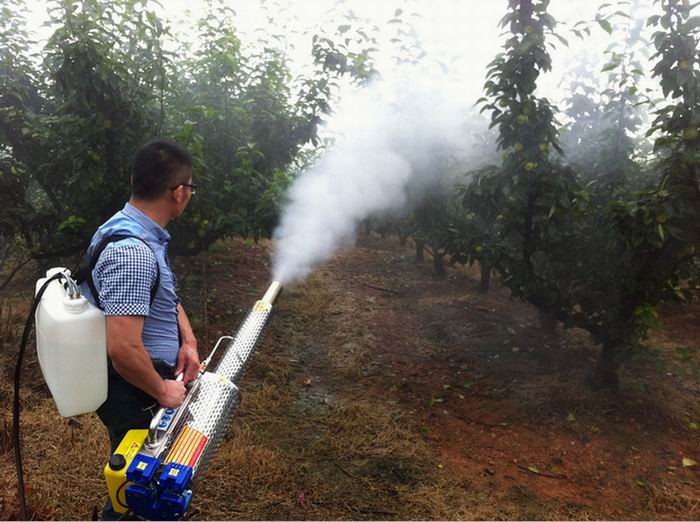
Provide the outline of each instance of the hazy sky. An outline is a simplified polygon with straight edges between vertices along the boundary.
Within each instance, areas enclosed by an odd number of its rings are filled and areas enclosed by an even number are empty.
[[[427,54],[424,60],[440,76],[439,61],[450,67],[450,77],[461,82],[465,98],[476,99],[481,95],[485,67],[499,50],[503,40],[497,25],[506,10],[507,0],[349,0],[341,1],[311,0],[245,0],[226,3],[236,12],[237,27],[244,41],[254,41],[258,34],[272,31],[283,32],[295,49],[292,53],[297,67],[302,69],[309,60],[311,35],[336,15],[350,10],[371,25],[380,27],[380,48],[383,52],[376,57],[381,72],[391,71],[390,49],[397,25],[388,23],[398,8],[403,10],[401,17],[412,24]],[[557,85],[570,60],[585,51],[603,51],[612,38],[596,26],[591,37],[582,42],[571,35],[568,28],[579,20],[593,20],[599,2],[585,2],[570,0],[553,0],[550,12],[562,23],[558,31],[570,41],[569,49],[557,43],[558,49],[554,54],[554,72],[541,80],[541,92],[557,98]],[[169,0],[162,3],[167,7],[162,13],[171,21],[175,33],[182,35],[193,34],[188,26],[203,11],[205,2],[201,0]],[[47,19],[46,8],[48,2],[30,1],[28,5],[30,26],[40,39],[48,36],[50,29],[40,25]],[[342,18],[335,16],[335,25],[343,23]],[[267,17],[274,17],[274,30]]]

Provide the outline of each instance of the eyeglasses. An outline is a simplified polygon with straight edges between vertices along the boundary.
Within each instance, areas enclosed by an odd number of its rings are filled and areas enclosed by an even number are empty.
[[[169,189],[171,190],[175,190],[181,186],[189,187],[191,190],[191,194],[194,195],[195,195],[196,191],[196,185],[192,184],[185,183],[181,183]]]

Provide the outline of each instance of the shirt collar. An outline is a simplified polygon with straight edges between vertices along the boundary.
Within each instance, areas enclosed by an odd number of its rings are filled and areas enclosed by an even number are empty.
[[[125,215],[131,218],[144,228],[147,231],[153,235],[159,242],[163,243],[168,242],[171,238],[170,233],[152,219],[139,210],[139,209],[127,202],[122,211]]]

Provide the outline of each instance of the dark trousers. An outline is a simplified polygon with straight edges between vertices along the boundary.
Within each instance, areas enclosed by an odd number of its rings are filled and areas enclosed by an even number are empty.
[[[154,398],[128,382],[115,371],[110,361],[108,375],[108,398],[97,411],[98,416],[107,429],[110,439],[111,453],[113,453],[127,432],[132,429],[147,429],[159,406]],[[153,360],[154,367],[161,377],[172,379],[174,369],[160,360]]]

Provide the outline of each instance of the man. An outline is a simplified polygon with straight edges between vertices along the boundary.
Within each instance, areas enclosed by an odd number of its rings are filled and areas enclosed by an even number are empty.
[[[148,427],[158,406],[177,407],[183,403],[186,391],[185,384],[196,377],[199,366],[197,343],[187,316],[176,294],[176,280],[170,266],[167,251],[170,234],[164,229],[168,223],[182,214],[195,191],[192,181],[192,161],[186,150],[174,143],[158,140],[143,145],[136,153],[131,180],[132,194],[128,203],[97,230],[87,251],[87,259],[93,259],[92,279],[81,284],[83,294],[103,311],[106,317],[107,350],[110,362],[107,400],[96,412],[107,428],[113,453],[128,430]],[[182,381],[173,380],[181,371],[185,375]]]

